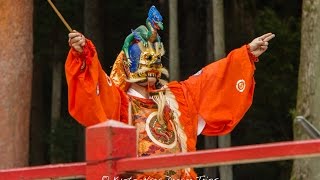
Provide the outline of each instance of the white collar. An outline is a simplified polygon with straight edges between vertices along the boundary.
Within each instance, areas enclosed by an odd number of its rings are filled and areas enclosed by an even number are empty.
[[[139,98],[148,99],[145,97],[137,91],[135,89],[131,88],[129,88],[127,92],[128,95],[134,96]],[[151,98],[152,97],[148,98],[151,99]]]

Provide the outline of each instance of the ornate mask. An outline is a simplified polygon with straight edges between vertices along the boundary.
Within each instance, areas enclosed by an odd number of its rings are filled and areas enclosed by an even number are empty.
[[[163,57],[164,51],[163,44],[161,43],[156,42],[152,44],[152,43],[148,42],[148,45],[146,46],[141,42],[140,42],[130,46],[129,51],[130,62],[127,58],[124,62],[127,76],[127,81],[130,82],[142,82],[147,80],[147,78],[154,77],[159,80],[161,76],[161,74],[163,74],[168,77],[168,72],[163,66],[161,60],[162,55]]]
[[[114,65],[110,76],[116,84],[120,87],[125,90],[128,84],[125,82],[133,83],[140,82],[144,82],[148,80],[148,78],[156,78],[161,84],[165,84],[164,80],[160,79],[162,74],[168,77],[168,71],[163,67],[161,62],[161,58],[164,54],[164,48],[159,35],[157,31],[163,29],[162,17],[157,9],[153,6],[149,9],[148,17],[146,20],[146,26],[142,25],[132,31],[132,33],[127,36],[124,42],[122,49],[123,50],[119,55]]]

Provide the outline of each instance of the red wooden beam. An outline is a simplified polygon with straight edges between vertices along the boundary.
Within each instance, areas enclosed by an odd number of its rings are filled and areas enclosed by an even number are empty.
[[[51,165],[2,170],[0,170],[0,180],[5,179],[15,180],[16,179],[22,179],[26,180],[31,179],[49,178],[70,177],[86,177],[86,179],[100,179],[105,176],[109,178],[118,177],[118,173],[132,172],[137,171],[148,171],[161,169],[215,166],[222,165],[237,164],[261,162],[320,156],[320,140],[293,141],[289,142],[283,142],[255,145],[233,147],[220,149],[208,150],[185,153],[143,157],[136,158],[136,131],[133,127],[125,126],[119,122],[109,121],[87,128],[86,157],[87,162],[77,163]]]
[[[86,163],[82,162],[83,163],[76,163],[60,164],[48,165],[40,166],[28,167],[20,168],[5,170],[0,170],[0,179],[3,180],[17,180],[21,179],[26,180],[30,179],[49,178],[70,177],[85,177],[86,173]]]
[[[309,157],[320,156],[320,140],[308,140],[304,141],[297,141],[273,143],[256,145],[242,146],[235,147],[201,151],[185,153],[165,155],[154,156],[134,158],[129,158],[118,160],[116,163],[117,172],[126,172],[148,170],[168,169],[176,167],[182,168],[191,167],[202,167],[224,165],[236,164],[251,163],[291,159]]]

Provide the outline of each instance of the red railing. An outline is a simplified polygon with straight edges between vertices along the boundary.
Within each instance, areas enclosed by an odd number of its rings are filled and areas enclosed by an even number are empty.
[[[136,133],[135,128],[115,121],[109,121],[87,128],[86,133],[86,162],[50,165],[12,169],[6,170],[0,170],[0,179],[8,179],[12,180],[19,179],[32,179],[55,178],[70,177],[75,178],[80,177],[84,177],[88,180],[104,179],[103,177],[113,178],[123,173],[131,172],[151,171],[157,169],[166,169],[176,167],[201,167],[225,165],[262,162],[320,156],[320,140],[313,140],[297,141],[273,143],[256,145],[242,146],[227,148],[175,154],[163,155],[147,157],[136,157]]]

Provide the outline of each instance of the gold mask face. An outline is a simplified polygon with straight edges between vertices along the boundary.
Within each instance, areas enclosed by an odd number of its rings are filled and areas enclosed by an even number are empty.
[[[142,82],[147,81],[147,79],[152,77],[153,78],[160,79],[161,75],[162,74],[163,74],[168,77],[168,71],[164,68],[163,67],[161,60],[161,58],[164,53],[164,51],[163,44],[161,43],[155,42],[157,43],[153,43],[147,42],[149,43],[145,46],[142,42],[139,42],[138,45],[141,52],[140,54],[139,61],[135,60],[131,61],[126,60],[125,63],[127,75],[127,82]],[[131,69],[132,66],[137,66],[136,70],[133,73]]]

